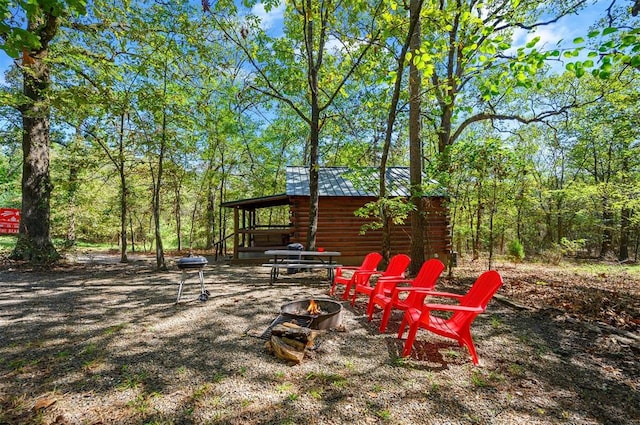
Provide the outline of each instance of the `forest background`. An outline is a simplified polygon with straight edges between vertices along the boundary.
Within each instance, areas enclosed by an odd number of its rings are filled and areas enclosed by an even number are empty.
[[[564,16],[579,16],[593,1],[546,1],[448,2],[376,0],[253,2],[94,1],[3,2],[2,49],[15,58],[0,89],[0,207],[24,208],[25,124],[43,104],[50,119],[50,147],[46,140],[48,182],[43,187],[50,192],[50,230],[58,250],[84,241],[120,244],[124,261],[128,250],[156,250],[161,267],[163,247],[209,249],[229,236],[233,226],[223,202],[284,192],[284,170],[287,165],[371,167],[408,166],[448,189],[454,251],[476,258],[484,251],[555,258],[567,253],[637,261],[640,240],[640,116],[638,112],[639,32],[634,1],[597,2],[603,15],[581,36],[551,44],[539,34]],[[29,98],[24,81],[36,74],[34,62],[46,70],[49,85],[38,90],[39,99]],[[46,46],[31,36],[43,28],[47,16],[56,17],[55,32]],[[287,222],[286,211],[272,210],[259,218],[260,224]],[[282,26],[274,30],[258,11],[283,11]],[[368,212],[375,221],[388,209],[382,201]],[[430,190],[419,178],[414,194]]]

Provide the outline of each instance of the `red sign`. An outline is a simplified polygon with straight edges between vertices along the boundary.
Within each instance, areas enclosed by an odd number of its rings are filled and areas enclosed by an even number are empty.
[[[20,217],[21,214],[19,209],[7,208],[0,208],[0,234],[15,234],[19,233],[19,229]]]

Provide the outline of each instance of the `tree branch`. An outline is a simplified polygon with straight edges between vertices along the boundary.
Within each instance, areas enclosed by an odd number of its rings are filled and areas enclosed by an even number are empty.
[[[548,118],[564,114],[570,110],[596,103],[604,97],[599,95],[598,97],[590,101],[582,103],[576,102],[565,105],[558,109],[550,110],[542,112],[530,118],[526,118],[518,115],[499,114],[487,112],[483,112],[470,117],[461,123],[459,127],[450,138],[450,144],[457,139],[468,126],[476,122],[487,120],[496,121],[514,121],[526,124],[530,124],[536,122],[545,122]]]

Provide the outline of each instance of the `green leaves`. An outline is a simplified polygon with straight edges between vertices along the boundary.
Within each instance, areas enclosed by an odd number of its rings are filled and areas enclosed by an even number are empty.
[[[414,52],[407,52],[406,58],[407,62],[411,62],[415,65],[418,70],[422,71],[425,76],[430,76],[434,69],[433,57],[426,47],[423,47],[418,50]]]
[[[15,59],[19,57],[23,49],[32,49],[39,48],[41,44],[39,39],[36,35],[21,28],[10,28],[3,33],[6,37],[3,43],[0,43],[0,49],[4,50],[7,54],[9,56]]]
[[[602,39],[600,43],[595,45],[587,54],[587,60],[571,62],[566,65],[566,70],[573,73],[578,77],[584,76],[586,70],[591,69],[591,74],[601,79],[607,79],[611,77],[613,66],[618,63],[636,68],[640,67],[640,58],[637,53],[640,52],[640,28],[636,28],[629,31],[621,31],[615,27],[608,27],[601,30],[594,30],[589,32],[587,36],[592,42],[597,40],[598,36]],[[563,52],[563,57],[569,59],[578,58],[582,52],[587,48],[580,47],[575,49]],[[574,44],[583,44],[585,40],[581,37],[574,38]]]
[[[537,36],[530,41],[526,44],[526,48],[530,49],[534,47],[540,40],[540,38],[541,37]]]
[[[569,71],[574,73],[578,78],[582,77],[585,73],[585,67],[582,62],[578,62],[574,63],[568,63],[565,68]]]
[[[18,58],[22,50],[33,50],[41,47],[41,42],[37,32],[31,32],[24,29],[24,21],[45,14],[55,17],[59,17],[67,15],[78,15],[86,13],[86,0],[45,0],[41,1],[29,0],[2,0],[0,6],[0,49],[4,50],[11,58]]]

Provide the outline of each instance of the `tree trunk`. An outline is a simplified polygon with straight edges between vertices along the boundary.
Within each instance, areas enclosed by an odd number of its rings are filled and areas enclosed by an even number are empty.
[[[49,168],[50,142],[50,109],[47,94],[50,84],[49,68],[46,61],[48,53],[48,44],[57,31],[57,18],[50,14],[39,11],[41,13],[32,13],[26,28],[39,37],[41,45],[39,49],[23,54],[23,91],[26,101],[19,109],[22,115],[23,133],[22,143],[23,155],[22,196],[21,219],[18,238],[11,258],[36,263],[51,263],[60,258],[50,238],[50,201],[52,189]]]
[[[80,166],[78,161],[73,160],[69,165],[67,200],[67,205],[68,223],[66,241],[65,245],[68,247],[73,247],[76,243],[76,220],[77,216],[76,212],[77,204],[77,194],[80,184],[78,177]],[[75,146],[78,142],[75,140],[69,149],[75,150]],[[76,152],[72,152],[72,158],[76,158],[77,156]],[[77,129],[77,134],[79,134],[79,130]]]
[[[156,251],[156,266],[158,270],[167,270],[164,256],[161,232],[161,189],[163,169],[163,163],[166,146],[166,105],[164,105],[162,112],[162,124],[159,155],[158,158],[158,164],[157,177],[155,183],[153,201],[153,213],[155,233]],[[166,89],[167,83],[166,66],[165,64],[164,87],[164,94],[166,100]]]
[[[158,160],[158,170],[154,189],[153,204],[153,212],[156,252],[156,266],[158,270],[166,270],[167,268],[165,263],[161,233],[161,204],[160,200],[161,190],[161,185],[162,167],[164,152],[164,143],[163,141],[160,147],[160,152]]]
[[[122,113],[120,123],[118,162],[118,168],[120,180],[120,204],[121,244],[121,254],[120,263],[128,263],[127,248],[127,211],[128,207],[127,204],[128,200],[127,195],[127,185],[125,169],[124,138],[124,125],[125,113]]]
[[[161,186],[164,154],[165,150],[165,141],[163,140],[160,147],[160,152],[158,160],[158,171],[156,183],[154,190],[154,203],[153,207],[156,249],[156,265],[158,270],[166,270],[167,268],[165,263],[161,231]],[[164,140],[164,133],[162,137]]]
[[[177,247],[178,251],[182,251],[182,238],[181,234],[182,230],[181,215],[181,201],[180,190],[179,186],[175,190],[175,217],[176,225],[177,243]],[[180,185],[178,181],[177,185]]]
[[[196,201],[194,204],[192,211],[191,218],[191,223],[189,233],[189,251],[191,252],[193,248],[193,244],[196,226],[196,220],[197,214],[200,204]]]
[[[220,245],[219,248],[223,255],[227,253],[225,237],[226,239],[226,232],[227,222],[225,213],[222,207],[218,205],[218,229]],[[218,195],[218,202],[221,203],[225,196],[226,175],[223,170],[222,177],[220,183]]]
[[[634,226],[635,230],[634,232],[635,234],[634,257],[634,261],[637,262],[638,260],[638,256],[640,248],[640,226],[636,225]]]
[[[319,178],[319,144],[320,122],[319,89],[318,76],[318,72],[322,64],[321,59],[322,50],[324,46],[319,47],[318,57],[314,59],[314,39],[313,20],[308,20],[306,30],[306,46],[308,74],[308,79],[311,101],[311,113],[309,125],[310,131],[309,142],[310,146],[309,161],[309,188],[310,192],[309,209],[309,221],[306,245],[307,250],[314,250],[316,246],[319,204],[318,182]],[[310,13],[313,9],[312,0],[306,0],[306,10]]]
[[[480,251],[481,243],[481,226],[483,215],[484,206],[482,200],[482,186],[479,180],[477,188],[478,190],[477,196],[476,217],[476,223],[475,234],[473,237],[473,244],[472,248],[473,252],[472,260],[478,260]]]
[[[628,248],[630,240],[630,225],[631,209],[627,207],[623,207],[621,211],[620,238],[618,260],[622,262],[629,259],[629,253]]]
[[[319,175],[318,152],[319,136],[318,121],[314,121],[312,117],[311,133],[309,170],[310,182],[309,220],[306,246],[308,250],[314,250],[316,245],[317,228],[318,224],[319,198],[318,188],[319,184]]]
[[[611,252],[612,238],[612,229],[613,215],[609,206],[608,198],[605,195],[602,200],[602,236],[600,253],[600,257],[603,258]]]
[[[402,82],[405,66],[406,55],[412,41],[416,26],[419,21],[419,12],[411,17],[408,33],[398,58],[394,88],[388,114],[384,143],[381,158],[379,180],[379,197],[381,202],[387,197],[386,188],[386,174],[387,164],[397,113],[397,107],[401,92]],[[381,205],[380,215],[383,224],[382,241],[382,254],[384,259],[388,264],[391,254],[391,228],[392,218],[385,204]],[[423,0],[418,0],[417,10],[421,10]]]
[[[489,249],[488,270],[492,269],[494,254],[494,241],[495,237],[494,232],[494,218],[497,211],[497,192],[498,180],[497,176],[494,176],[493,185],[491,205],[490,211],[489,224]]]
[[[410,216],[411,228],[411,263],[410,270],[412,275],[417,274],[425,259],[424,246],[424,222],[422,196],[422,149],[420,108],[421,110],[421,92],[422,84],[420,72],[412,61],[410,65],[409,80],[410,108],[409,117],[410,183],[410,201],[415,206]],[[410,0],[410,17],[417,20],[412,36],[410,46],[410,51],[416,51],[420,48],[421,26],[419,17],[420,11],[418,0]]]
[[[555,218],[556,237],[555,239],[557,244],[561,244],[562,240],[565,236],[564,208],[564,198],[565,197],[561,196],[557,198],[556,197]]]
[[[632,209],[627,205],[622,205],[620,216],[620,235],[618,259],[621,262],[629,260],[629,250],[631,227],[631,223]],[[630,172],[629,156],[623,156],[622,165],[621,167],[624,172]],[[636,6],[640,3],[639,1]]]
[[[205,219],[206,241],[206,248],[210,249],[214,248],[215,238],[215,195],[214,188],[209,184],[207,191],[207,206],[205,212]]]
[[[131,249],[135,254],[135,239],[134,235],[135,235],[133,224],[133,219],[131,218],[129,218],[129,224],[131,240]]]

